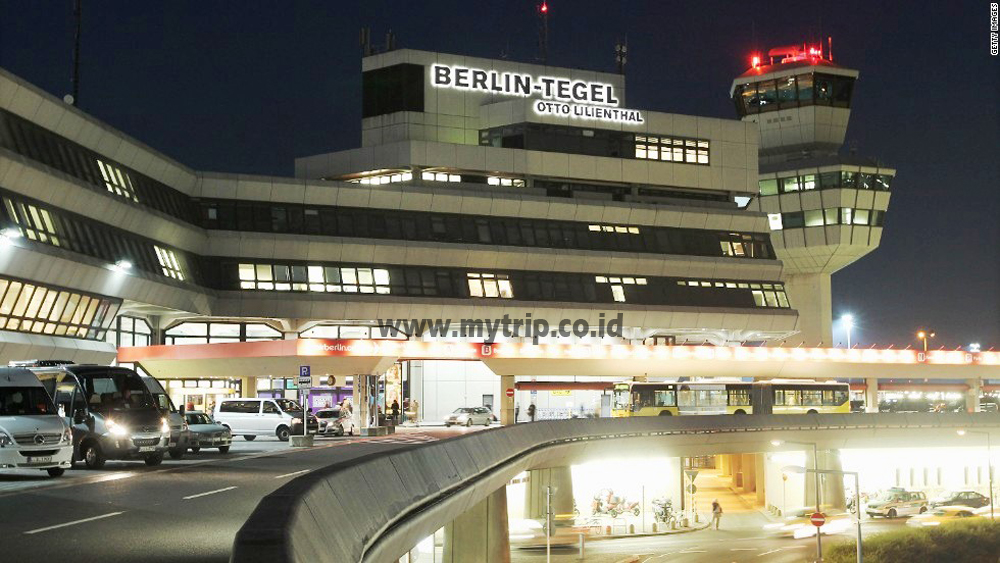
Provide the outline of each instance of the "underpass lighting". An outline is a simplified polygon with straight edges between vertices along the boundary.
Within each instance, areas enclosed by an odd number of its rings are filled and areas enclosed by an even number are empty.
[[[772,440],[770,441],[771,445],[776,447],[782,445],[783,443],[783,441],[779,440]]]
[[[981,347],[980,343],[976,342],[974,343],[970,343],[968,347],[969,351],[972,352],[977,353],[981,351]]]
[[[991,520],[995,522],[994,503],[994,499],[995,495],[993,477],[994,470],[992,458],[991,435],[989,431],[960,429],[955,432],[960,436],[964,436],[969,433],[985,435],[986,439],[987,464],[989,481],[990,515]]]
[[[133,265],[131,261],[125,259],[121,259],[112,265],[112,269],[116,271],[122,272],[126,272],[132,269]]]

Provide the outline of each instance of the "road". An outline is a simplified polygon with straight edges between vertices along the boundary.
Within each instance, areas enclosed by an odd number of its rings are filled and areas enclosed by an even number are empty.
[[[327,465],[420,442],[433,441],[475,430],[464,428],[405,429],[395,435],[376,438],[338,438],[317,440],[318,447],[296,450],[275,439],[258,438],[254,443],[237,438],[228,455],[208,449],[179,461],[165,460],[160,467],[148,468],[141,462],[110,462],[101,471],[74,470],[55,480],[41,473],[0,474],[0,512],[4,530],[1,560],[25,563],[38,561],[165,562],[175,563],[228,562],[234,535],[263,497],[299,475]]]

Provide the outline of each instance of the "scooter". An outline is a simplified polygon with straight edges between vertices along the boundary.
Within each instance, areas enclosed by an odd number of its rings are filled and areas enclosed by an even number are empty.
[[[666,523],[668,525],[677,521],[677,517],[672,508],[672,500],[670,499],[661,497],[652,500],[654,518],[658,521]]]

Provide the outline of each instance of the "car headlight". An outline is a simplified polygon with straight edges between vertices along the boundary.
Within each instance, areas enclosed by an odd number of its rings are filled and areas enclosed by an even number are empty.
[[[170,432],[170,428],[169,421],[165,418],[161,418],[161,432],[164,433],[169,434]]]
[[[12,439],[5,431],[0,431],[0,447],[4,447],[14,444]]]
[[[105,423],[108,430],[111,434],[120,437],[128,435],[128,429],[124,426],[111,419],[107,419]]]

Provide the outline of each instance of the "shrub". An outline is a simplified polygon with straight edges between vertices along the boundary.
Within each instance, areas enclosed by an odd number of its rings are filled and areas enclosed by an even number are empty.
[[[908,563],[998,563],[1000,559],[1000,521],[992,521],[985,518],[976,518],[946,523],[935,527],[907,528],[871,535],[863,539],[863,555],[866,563],[895,563],[904,561]],[[853,540],[835,543],[824,553],[827,563],[847,563],[856,561],[856,545]]]

